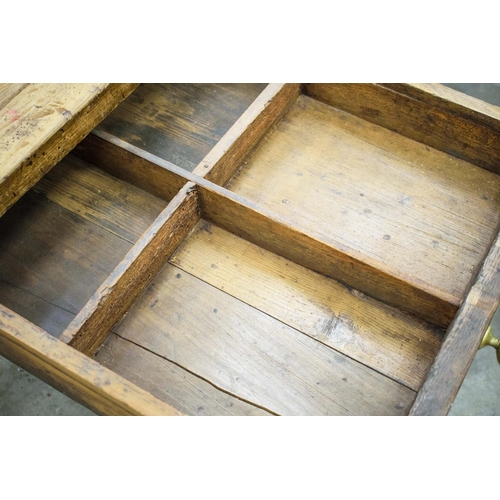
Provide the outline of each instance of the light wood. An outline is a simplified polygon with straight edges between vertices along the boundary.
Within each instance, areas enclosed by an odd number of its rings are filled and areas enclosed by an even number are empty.
[[[209,381],[221,389],[278,414],[294,415],[405,414],[416,396],[414,392],[247,305],[167,263],[114,330],[121,336]]]
[[[458,391],[479,347],[481,341],[498,307],[500,300],[500,235],[495,241],[485,261],[477,279],[449,329],[443,344],[433,364],[426,380],[411,411],[411,415],[445,415],[449,412]]]
[[[181,415],[177,410],[75,350],[0,304],[0,354],[6,357],[69,396],[98,413],[109,415]]]
[[[32,189],[42,194],[51,201],[133,244],[147,229],[166,206],[166,202],[130,184],[119,180],[72,155],[68,155]]]
[[[158,217],[116,268],[94,294],[61,336],[61,340],[88,355],[92,355],[103,341],[113,327],[127,311],[136,298],[150,282],[167,259],[196,223],[199,217],[197,199],[193,184],[187,184]]]
[[[0,115],[0,151],[2,158],[0,169],[0,216],[61,159],[135,88],[136,84],[30,84],[21,88],[17,83],[15,88],[2,88]]]
[[[318,274],[257,246],[205,221],[200,221],[188,238],[181,244],[170,260],[174,265],[211,285],[352,358],[415,390],[419,389],[439,349],[444,332],[418,321],[413,317],[347,288],[334,280]]]
[[[381,85],[371,84],[309,84],[304,87],[307,94],[326,103],[406,136],[417,141],[496,173],[500,173],[500,149],[499,132],[486,124],[459,115],[440,106],[434,107],[435,100],[433,95],[429,100],[428,95],[422,93],[419,100],[415,98],[416,93],[411,97]]]
[[[220,185],[224,185],[240,166],[241,163],[273,125],[279,120],[297,98],[300,92],[300,84],[270,84],[252,104],[221,139],[195,169],[194,173]]]
[[[262,84],[170,84],[152,83],[142,85],[120,106],[105,120],[97,128],[131,144],[146,150],[191,172],[196,166],[266,86]]]
[[[95,358],[99,363],[125,378],[160,399],[178,409],[184,414],[196,416],[268,416],[273,415],[260,408],[228,394],[217,388],[208,382],[192,374],[179,366],[156,355],[112,333],[100,348]]]

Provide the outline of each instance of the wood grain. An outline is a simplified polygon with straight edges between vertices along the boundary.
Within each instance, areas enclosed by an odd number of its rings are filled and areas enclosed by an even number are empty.
[[[202,217],[231,232],[268,250],[307,268],[338,280],[347,285],[383,302],[413,313],[440,327],[447,327],[456,313],[460,303],[456,298],[421,281],[416,277],[410,277],[403,272],[398,273],[379,262],[370,259],[363,254],[354,251],[311,230],[299,229],[287,219],[244,198],[219,187],[205,182],[199,182],[198,190],[200,197]]]
[[[177,410],[78,352],[5,307],[0,305],[0,354],[53,386],[67,395],[98,413],[109,415],[181,415]]]
[[[0,280],[17,287],[74,314],[78,312],[126,254],[132,246],[129,242],[76,215],[34,192],[29,192],[0,219]]]
[[[449,329],[445,339],[426,380],[411,410],[411,415],[447,415],[478,349],[485,332],[491,321],[500,301],[500,235],[495,241],[474,284],[467,295],[466,299]]]
[[[288,415],[405,414],[415,397],[414,392],[293,329],[167,263],[114,330],[121,336],[209,381],[217,387],[275,413]]]
[[[342,112],[302,95],[290,111],[231,183],[231,190],[285,217],[296,227],[314,231],[399,273],[406,273],[410,282],[413,275],[431,286],[455,297],[458,303],[463,298],[500,225],[500,177],[484,170]]]
[[[186,182],[185,171],[165,160],[161,159],[123,141],[105,132],[96,129],[73,150],[75,155],[100,168],[108,173],[168,202],[172,200]]]
[[[61,159],[135,88],[136,84],[30,84],[23,88],[0,109],[0,150],[2,157],[2,163],[0,167],[0,216]]]
[[[185,370],[179,366],[156,355],[112,333],[100,348],[95,358],[99,363],[142,388],[152,395],[178,409],[184,414],[196,416],[270,416],[271,414],[259,408],[218,389],[209,383]]]
[[[325,277],[259,247],[205,221],[200,221],[193,231],[172,256],[170,262],[181,269],[261,311],[397,381],[414,390],[419,389],[439,349],[444,333],[430,326],[344,286],[330,278]]]
[[[220,185],[224,185],[232,176],[239,167],[241,163],[273,125],[277,122],[299,95],[301,86],[297,84],[270,84],[220,140],[195,169],[194,173]]]
[[[499,131],[491,129],[486,119],[481,123],[445,109],[442,105],[434,106],[435,96],[428,99],[426,92],[420,93],[420,99],[415,98],[417,93],[413,91],[413,97],[395,91],[385,86],[373,84],[307,84],[304,89],[307,94],[326,103],[389,129],[454,156],[496,173],[500,173],[500,150]]]
[[[167,205],[164,201],[128,183],[124,182],[89,164],[69,154],[43,178],[34,186],[33,190],[44,195],[47,199],[118,236],[134,244]]]
[[[266,86],[262,84],[143,84],[97,128],[148,151],[191,172],[196,166]]]
[[[187,184],[158,217],[147,231],[139,240],[94,294],[61,336],[63,341],[88,355],[92,355],[103,341],[113,327],[127,311],[138,295],[142,292],[178,245],[187,235],[199,218],[196,192],[193,190],[194,184]]]

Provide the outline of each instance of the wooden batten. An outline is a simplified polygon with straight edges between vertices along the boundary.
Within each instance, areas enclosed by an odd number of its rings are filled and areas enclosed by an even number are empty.
[[[410,415],[447,415],[450,409],[478,349],[482,339],[491,321],[500,301],[500,236],[498,236],[489,253],[476,280],[449,329],[442,346],[435,360],[411,410]]]
[[[331,240],[327,240],[320,235],[300,230],[293,226],[283,217],[261,208],[256,204],[226,190],[205,182],[199,182],[199,188],[202,216],[222,227],[262,247],[308,268],[334,278],[377,299],[415,314],[438,326],[447,327],[457,312],[460,299],[421,282],[416,278],[403,275],[386,269],[379,263],[370,262],[370,259],[355,252]]]
[[[111,415],[182,415],[177,410],[126,380],[112,371],[106,368],[55,338],[40,328],[0,304],[0,354],[6,357],[72,398],[100,414]]]
[[[2,99],[3,106],[2,111],[5,119],[0,129],[0,146],[2,153],[2,165],[0,169],[0,217],[11,206],[78,143],[106,116],[137,87],[137,84],[49,84],[42,85],[33,84],[23,87],[14,87],[16,92],[8,94],[9,100]],[[54,104],[54,96],[58,97],[58,105]],[[29,136],[29,141],[20,140]]]
[[[244,159],[277,121],[283,116],[299,95],[301,89],[299,84],[270,84],[243,114],[195,169],[193,173],[205,178],[217,184],[222,185],[226,184],[239,167]]]
[[[172,253],[195,225],[199,218],[197,196],[193,184],[187,183],[144,234],[75,318],[62,335],[60,339],[88,355],[92,355],[101,344],[115,324],[121,319],[135,299],[150,282]]]
[[[459,102],[437,100],[436,92],[430,95],[426,90],[404,86],[392,87],[375,84],[305,84],[305,93],[314,98],[437,149],[496,173],[500,173],[500,145],[498,125],[493,126],[496,112],[479,120],[480,113],[476,109],[473,113],[457,112],[462,109]],[[409,96],[400,92],[408,91]]]

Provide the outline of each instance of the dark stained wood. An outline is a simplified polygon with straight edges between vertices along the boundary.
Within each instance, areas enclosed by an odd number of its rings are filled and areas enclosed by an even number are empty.
[[[192,171],[196,166],[266,86],[263,84],[143,84],[97,128],[148,151],[185,169]]]
[[[300,94],[300,84],[270,84],[222,138],[195,169],[194,173],[223,186],[232,176],[245,158],[274,124],[278,121]]]
[[[60,339],[88,355],[92,355],[103,341],[113,327],[122,317],[137,297],[150,282],[174,250],[199,220],[197,197],[193,184],[187,184],[159,216],[117,267],[95,293],[62,335]]]
[[[415,396],[414,392],[249,306],[167,263],[115,329],[117,334],[169,360],[210,382],[221,389],[276,413],[286,415],[338,415],[361,414],[367,415],[390,414],[406,414]]]
[[[2,155],[2,162],[0,166],[0,217],[11,206],[63,157],[127,96],[136,88],[137,84],[29,84],[7,102],[0,112],[3,118],[0,122],[0,151]]]
[[[364,256],[396,274],[405,274],[410,282],[413,276],[435,288],[455,297],[455,302],[462,300],[500,225],[500,177],[463,161],[454,158],[302,95],[229,185],[231,190],[285,217],[297,228],[314,231],[346,248]]]
[[[201,220],[194,230],[171,257],[169,261],[179,268],[288,325],[415,390],[419,389],[439,349],[444,332],[428,325],[353,290],[348,289],[332,279],[318,274],[257,246],[207,222]]]
[[[152,353],[112,333],[101,347],[95,357],[99,363],[132,382],[154,396],[164,401],[185,414],[196,416],[271,416],[269,412],[226,393],[175,364]]]
[[[72,313],[77,313],[130,249],[132,245],[123,239],[76,215],[34,192],[29,192],[0,219],[0,280],[19,288]]]
[[[99,130],[95,130],[72,151],[77,156],[109,173],[114,176],[131,184],[168,202],[176,195],[186,182],[185,171],[165,160],[161,159],[123,141],[105,132]]]
[[[438,326],[447,327],[457,312],[460,302],[457,298],[423,282],[416,277],[410,277],[403,272],[398,273],[358,252],[353,251],[311,230],[298,229],[285,218],[264,208],[240,196],[213,185],[199,182],[199,190],[202,212],[202,217],[241,237],[303,266],[336,279],[378,300],[411,312]]]
[[[136,242],[166,206],[164,201],[132,185],[117,179],[72,155],[68,155],[43,178],[33,189],[58,205],[96,224],[110,232],[132,243]]]
[[[177,410],[75,350],[5,307],[0,305],[0,354],[53,386],[57,389],[98,413],[109,415],[181,415]]]
[[[478,349],[485,332],[491,321],[500,301],[500,235],[495,241],[476,280],[448,331],[445,340],[424,384],[411,410],[411,415],[447,415],[450,409],[458,391]]]
[[[75,316],[75,314],[71,313],[21,289],[0,280],[0,304],[10,309],[55,337],[59,337]]]
[[[307,84],[304,89],[307,94],[326,103],[389,129],[454,156],[496,173],[500,173],[500,148],[499,131],[449,111],[442,107],[436,107],[432,105],[434,98],[427,100],[425,93],[420,95],[421,100],[408,96],[381,85],[371,84]]]

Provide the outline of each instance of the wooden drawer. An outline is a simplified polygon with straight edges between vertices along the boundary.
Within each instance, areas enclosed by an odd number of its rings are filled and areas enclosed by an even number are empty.
[[[0,353],[101,414],[274,415],[418,415],[447,413],[498,304],[500,252],[498,237],[500,218],[500,109],[438,85],[374,84],[142,84],[85,138],[47,174],[36,159],[30,166],[31,188],[0,220]],[[66,146],[61,158],[80,140]]]

